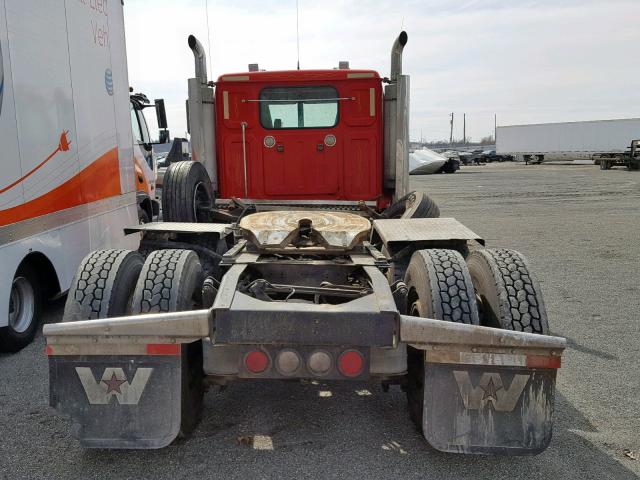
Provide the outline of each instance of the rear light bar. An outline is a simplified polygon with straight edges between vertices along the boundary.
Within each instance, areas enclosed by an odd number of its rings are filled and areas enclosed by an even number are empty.
[[[345,379],[366,378],[369,373],[369,353],[368,349],[359,350],[354,348],[301,346],[283,348],[261,345],[250,348],[242,354],[241,361],[240,377],[249,378],[306,378]]]

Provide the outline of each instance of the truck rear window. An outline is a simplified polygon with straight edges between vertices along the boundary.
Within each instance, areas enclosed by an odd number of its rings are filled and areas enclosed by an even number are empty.
[[[334,127],[338,122],[338,91],[332,87],[275,87],[263,89],[260,94],[260,117],[263,128],[268,129],[286,129],[325,128]]]

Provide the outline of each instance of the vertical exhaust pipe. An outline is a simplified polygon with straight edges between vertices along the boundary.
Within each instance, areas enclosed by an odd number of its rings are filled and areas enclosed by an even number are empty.
[[[402,31],[396,39],[393,44],[391,52],[391,60],[390,79],[393,83],[397,81],[398,76],[402,74],[402,55],[404,47],[408,40],[408,36],[406,32]]]
[[[193,53],[195,62],[195,77],[199,79],[202,84],[207,84],[207,69],[206,58],[203,46],[197,39],[194,35],[189,35],[188,40],[188,44]]]
[[[191,145],[192,159],[201,163],[205,166],[215,193],[218,189],[217,170],[215,151],[215,105],[214,88],[208,85],[207,72],[207,62],[204,48],[194,35],[188,35],[188,45],[194,54],[195,78],[188,78],[188,92],[187,111]]]

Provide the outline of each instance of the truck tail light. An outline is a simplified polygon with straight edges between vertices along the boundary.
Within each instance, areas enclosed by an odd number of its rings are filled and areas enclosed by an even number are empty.
[[[364,366],[364,359],[361,353],[355,350],[347,350],[340,355],[338,362],[338,368],[341,374],[347,377],[357,377],[362,373]]]
[[[308,360],[308,369],[315,375],[324,375],[328,373],[332,366],[332,358],[329,353],[321,350],[317,350],[311,354]]]
[[[257,374],[264,372],[268,368],[270,360],[268,356],[265,352],[258,350],[250,351],[245,357],[245,365],[248,371],[252,373]]]
[[[292,350],[283,350],[277,355],[275,363],[277,370],[283,375],[292,375],[296,373],[300,367],[302,362],[298,353]]]

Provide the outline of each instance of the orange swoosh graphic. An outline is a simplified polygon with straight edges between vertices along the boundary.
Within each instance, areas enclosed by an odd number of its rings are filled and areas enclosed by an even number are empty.
[[[118,148],[113,148],[97,159],[76,175],[54,189],[37,198],[20,205],[4,210],[0,210],[0,227],[10,224],[84,204],[116,196],[121,194],[120,174]]]
[[[4,188],[0,189],[0,194],[4,193],[22,182],[29,177],[54,157],[57,153],[69,150],[70,144],[67,138],[68,131],[64,131],[61,135],[58,147],[43,161],[22,177],[18,179]]]

